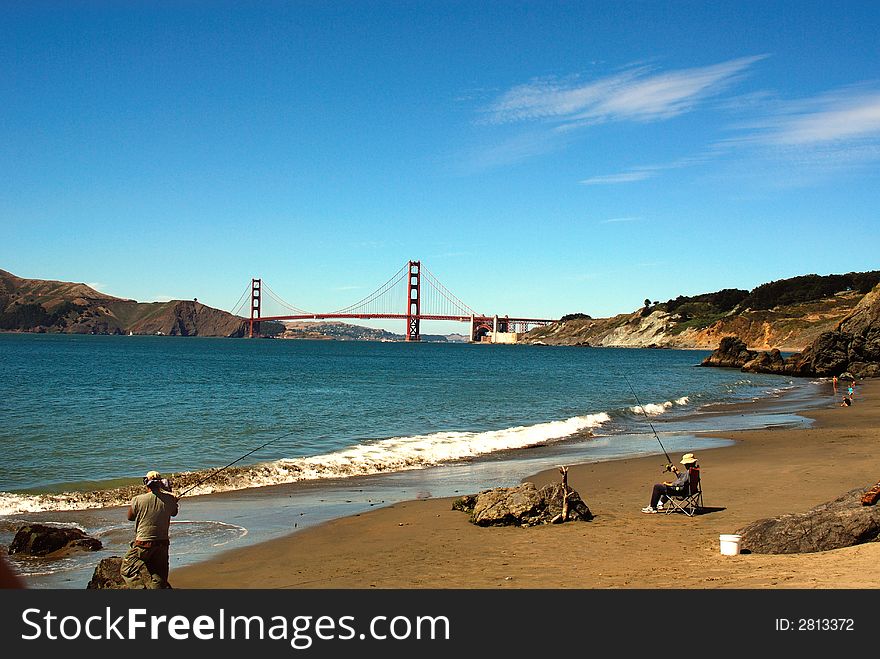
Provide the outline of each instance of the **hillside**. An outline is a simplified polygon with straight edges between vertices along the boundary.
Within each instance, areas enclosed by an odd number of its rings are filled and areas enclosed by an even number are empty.
[[[47,333],[162,335],[181,336],[242,337],[248,333],[247,320],[202,304],[195,300],[180,300],[146,303],[111,296],[97,291],[85,284],[21,278],[0,269],[0,331]],[[292,322],[288,323],[262,322],[260,334],[291,339],[324,339],[380,341],[404,341],[404,335],[341,322]],[[423,342],[444,342],[464,337],[422,334]]]
[[[799,376],[837,376],[854,379],[880,376],[880,283],[871,291],[862,297],[855,309],[849,314],[832,330],[824,332],[802,351],[783,357],[780,350],[759,351],[751,350],[737,337],[725,337],[717,349],[700,364],[704,366],[734,367],[749,372],[760,372]]]
[[[177,301],[149,303],[141,303],[134,300],[118,298],[101,293],[84,284],[21,278],[0,269],[0,331],[90,334],[157,334],[187,336],[244,336],[247,328],[245,319],[194,301]]]
[[[630,313],[607,318],[592,318],[584,314],[573,314],[556,323],[530,331],[521,338],[522,343],[557,345],[586,345],[600,347],[648,347],[715,350],[725,336],[736,336],[751,350],[795,352],[804,350],[823,334],[835,330],[880,279],[880,271],[825,276],[809,275],[766,283],[750,291],[731,289],[689,297],[680,296],[664,303],[645,301],[647,305]],[[21,278],[0,269],[0,331],[94,334],[162,334],[166,335],[241,337],[247,334],[247,320],[192,300],[146,303],[106,295],[80,283]],[[287,338],[312,338],[346,340],[400,341],[405,337],[390,332],[338,322],[311,323],[262,323],[262,333]],[[460,341],[459,335],[422,335],[422,341]]]
[[[824,276],[810,275],[764,284],[751,291],[730,289],[688,298],[680,297],[665,303],[651,303],[632,313],[596,319],[577,313],[557,323],[533,330],[523,337],[523,343],[555,345],[585,345],[607,347],[648,347],[715,350],[725,336],[736,336],[752,350],[801,351],[824,333],[834,330],[856,307],[866,294],[880,279],[880,272]]]
[[[300,339],[374,341],[404,341],[406,336],[384,330],[366,327],[338,321],[286,321],[285,330],[279,337],[285,339]],[[444,342],[458,340],[454,334],[449,336],[421,334],[421,342]]]

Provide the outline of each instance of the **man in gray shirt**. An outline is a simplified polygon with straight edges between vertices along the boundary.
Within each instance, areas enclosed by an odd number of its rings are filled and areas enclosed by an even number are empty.
[[[169,530],[171,517],[178,515],[178,499],[171,492],[170,482],[155,471],[149,471],[143,479],[147,492],[136,496],[132,499],[127,515],[128,521],[135,521],[136,527],[135,538],[122,560],[121,574],[128,588],[143,589],[171,588],[168,582],[169,566]]]
[[[690,469],[697,466],[697,459],[692,453],[688,453],[682,456],[681,463],[685,468],[681,474],[676,467],[670,465],[670,469],[678,477],[673,481],[667,481],[663,483],[658,483],[653,486],[651,498],[649,505],[640,511],[644,513],[656,513],[660,507],[664,496],[671,495],[675,495],[688,494],[690,486]]]

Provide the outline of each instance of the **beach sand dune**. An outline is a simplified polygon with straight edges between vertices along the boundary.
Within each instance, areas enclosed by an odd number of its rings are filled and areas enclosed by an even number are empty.
[[[596,516],[593,521],[523,528],[480,528],[469,523],[466,514],[451,509],[453,498],[411,501],[330,522],[264,543],[231,551],[210,560],[174,570],[170,580],[176,588],[512,589],[523,588],[583,589],[672,588],[734,589],[789,588],[880,588],[880,541],[821,553],[792,555],[720,554],[719,535],[733,533],[755,519],[804,511],[856,487],[867,487],[880,480],[880,382],[859,383],[854,406],[842,408],[829,392],[828,406],[806,413],[816,422],[809,429],[771,429],[731,433],[735,446],[696,452],[701,464],[706,512],[691,518],[678,514],[643,514],[653,483],[669,478],[662,471],[662,456],[570,466],[569,480]],[[555,468],[526,479],[539,485],[560,479]]]

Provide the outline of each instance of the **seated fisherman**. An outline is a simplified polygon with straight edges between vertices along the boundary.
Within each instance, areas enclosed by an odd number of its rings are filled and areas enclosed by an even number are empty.
[[[692,453],[688,453],[682,456],[681,463],[685,468],[683,472],[680,473],[677,467],[670,465],[670,470],[676,474],[677,478],[673,481],[668,481],[654,485],[649,506],[642,509],[641,512],[646,513],[655,513],[662,508],[662,497],[669,495],[689,494],[689,470],[697,465],[697,460]]]

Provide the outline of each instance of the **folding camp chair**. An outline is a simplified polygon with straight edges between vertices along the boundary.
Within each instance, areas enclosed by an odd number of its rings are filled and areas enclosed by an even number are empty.
[[[699,467],[690,467],[688,470],[689,474],[689,478],[687,491],[676,494],[667,494],[663,509],[665,513],[680,512],[692,516],[703,508],[702,491]]]

